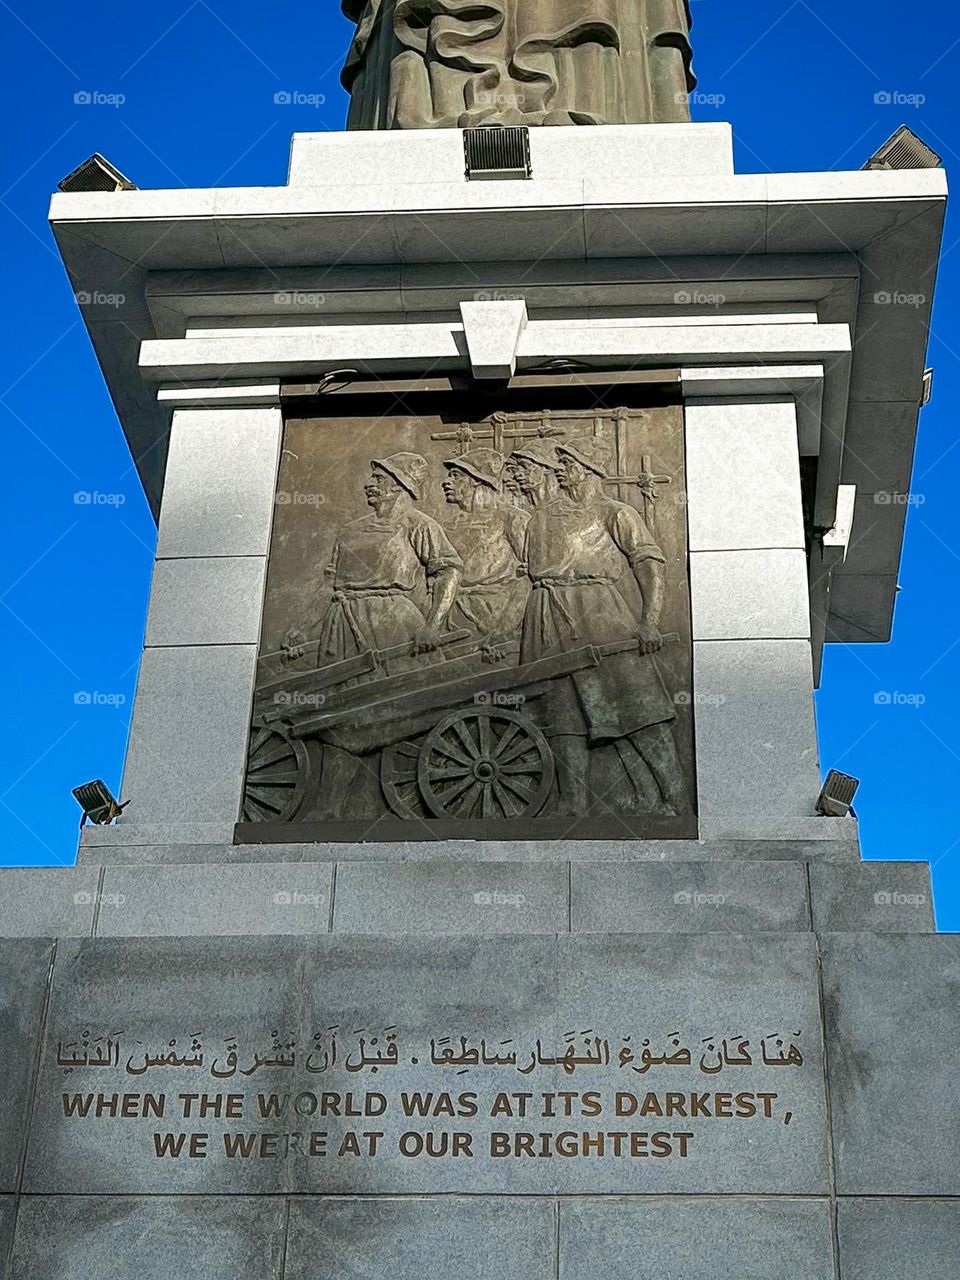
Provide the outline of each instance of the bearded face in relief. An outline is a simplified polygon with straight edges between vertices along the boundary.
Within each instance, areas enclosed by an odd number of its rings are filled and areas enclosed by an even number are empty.
[[[607,124],[689,120],[687,94],[694,84],[690,64],[688,0],[343,0],[344,11],[357,25],[357,33],[342,78],[354,97],[348,126],[355,128],[469,127],[484,124]]]

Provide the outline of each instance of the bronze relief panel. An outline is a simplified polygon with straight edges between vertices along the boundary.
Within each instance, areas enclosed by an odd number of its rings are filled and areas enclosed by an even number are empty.
[[[423,398],[422,412],[353,410],[350,417],[287,417],[275,512],[240,840],[339,840],[469,838],[681,838],[695,835],[690,633],[681,406],[669,404],[577,408],[575,398],[536,404],[504,392],[495,411],[467,397]]]

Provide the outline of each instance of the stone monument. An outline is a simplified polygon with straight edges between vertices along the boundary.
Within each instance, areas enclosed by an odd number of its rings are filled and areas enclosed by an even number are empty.
[[[890,631],[906,505],[874,499],[906,492],[923,385],[929,307],[881,307],[879,292],[932,296],[947,189],[939,169],[756,175],[734,173],[729,126],[688,122],[689,12],[678,0],[349,0],[358,32],[344,73],[353,98],[348,132],[295,135],[286,187],[56,194],[50,218],[73,287],[99,297],[123,278],[124,320],[85,307],[84,317],[160,531],[118,822],[84,826],[76,868],[0,872],[4,1117],[0,1137],[0,1257],[8,1280],[382,1278],[610,1276],[822,1280],[953,1280],[960,1251],[960,1124],[956,1107],[960,941],[935,933],[926,865],[861,861],[855,817],[822,817],[813,696],[825,643],[886,641]]]

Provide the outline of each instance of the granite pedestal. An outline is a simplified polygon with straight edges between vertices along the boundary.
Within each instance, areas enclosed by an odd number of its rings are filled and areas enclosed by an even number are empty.
[[[812,699],[825,643],[884,641],[890,632],[905,508],[891,506],[877,536],[856,517],[876,488],[907,492],[946,185],[937,171],[735,175],[727,125],[533,130],[531,181],[466,182],[459,130],[295,137],[287,186],[238,190],[56,195],[50,216],[75,289],[136,295],[122,325],[84,315],[159,524],[157,562],[123,786],[123,820],[84,832],[75,869],[0,871],[0,1016],[5,1113],[0,1132],[0,1274],[6,1280],[221,1280],[325,1280],[340,1276],[568,1280],[591,1270],[617,1279],[952,1280],[960,1252],[960,1142],[956,1106],[958,938],[936,934],[927,866],[862,861],[855,819],[816,816],[820,774]],[[648,376],[682,414],[688,569],[693,675],[684,696],[696,757],[691,838],[338,839],[320,823],[261,840],[239,818],[285,428],[297,398],[312,394],[332,417],[343,372],[402,397],[430,380],[478,390],[512,379]],[[924,295],[917,309],[876,306],[879,290]]]

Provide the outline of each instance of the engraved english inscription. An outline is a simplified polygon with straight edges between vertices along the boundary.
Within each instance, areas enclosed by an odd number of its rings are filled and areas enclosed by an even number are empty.
[[[288,420],[285,432],[243,813],[244,824],[322,824],[333,838],[362,839],[402,820],[410,840],[462,834],[635,836],[691,834],[692,737],[689,714],[690,660],[681,415],[679,407],[499,411],[472,418],[461,413]]]

